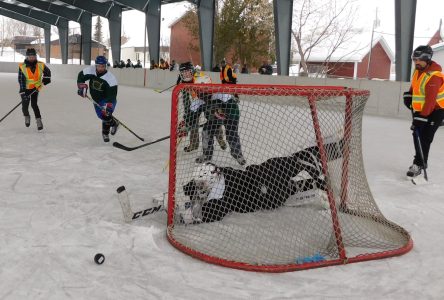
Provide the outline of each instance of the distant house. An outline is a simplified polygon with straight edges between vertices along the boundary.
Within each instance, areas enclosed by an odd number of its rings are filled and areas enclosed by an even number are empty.
[[[187,12],[170,24],[169,27],[171,29],[170,40],[170,58],[180,64],[184,62],[191,61],[194,65],[198,65],[202,66],[200,47],[200,40],[194,36],[191,31],[187,28],[185,20],[189,17],[198,18],[190,11]],[[233,65],[237,63],[240,64],[246,63],[249,67],[249,72],[256,72],[259,66],[254,66],[250,65],[250,62],[238,61],[233,61],[234,49],[230,49],[225,54],[225,58],[227,62]],[[258,61],[267,61],[268,57],[260,57]],[[218,61],[213,61],[213,67],[220,62]]]
[[[79,59],[81,54],[80,50],[82,45],[81,42],[81,34],[73,34],[68,37],[68,60],[73,59]],[[108,57],[108,50],[105,44],[99,42],[91,39],[91,58],[93,61],[96,56],[101,55]],[[61,59],[61,53],[60,42],[58,38],[51,40],[51,58]]]
[[[329,57],[329,53],[326,52],[324,47],[319,47],[313,50],[307,61],[308,73],[319,74],[329,77],[351,78],[390,79],[391,66],[394,61],[394,54],[383,36],[378,37],[374,39],[371,49],[369,44],[364,41],[359,42],[359,39],[365,38],[365,36],[355,38],[351,44],[343,45],[339,48]],[[298,64],[300,59],[297,54],[293,58]]]
[[[427,45],[431,46],[444,42],[442,28],[442,20],[441,18],[438,29],[437,30],[427,44]]]
[[[439,28],[438,29],[432,37],[427,44],[431,46],[433,50],[434,54],[432,59],[442,66],[444,67],[444,31],[442,27],[442,21],[440,20]]]
[[[144,53],[144,49],[146,50],[145,54],[146,64],[150,60],[148,44],[145,48],[144,43],[149,41],[144,41],[143,36],[131,36],[121,47],[121,59],[125,61],[129,58],[134,64],[137,60],[141,60],[143,65]],[[170,47],[161,45],[160,48],[159,59],[162,58],[169,62],[169,57]]]
[[[16,52],[21,53],[19,54],[25,55],[26,51],[27,48],[34,47],[35,49],[35,43],[33,46],[33,42],[37,41],[39,37],[33,36],[14,36],[12,40],[12,44]],[[39,48],[35,50],[39,51]],[[40,55],[41,57],[41,53],[37,53]]]
[[[444,67],[444,42],[440,42],[442,43],[434,44],[432,47],[432,48],[434,52],[433,56],[433,60],[439,64],[443,67]]]
[[[32,37],[28,37],[16,36],[13,40],[15,47],[16,51],[23,55],[25,55],[27,48],[36,48],[37,54],[41,57],[46,57],[45,50],[45,43],[44,38]],[[80,59],[81,38],[81,34],[73,34],[68,37],[68,60],[73,59]],[[102,43],[92,40],[91,43],[91,56],[92,60],[99,55],[103,55],[108,56],[108,50],[106,46]],[[60,42],[57,36],[54,36],[51,41],[51,58],[61,59],[61,53]]]
[[[170,58],[175,61],[179,63],[190,61],[195,65],[201,65],[201,58],[200,53],[199,40],[195,38],[186,26],[185,21],[186,17],[193,13],[187,12],[180,17],[168,26],[171,30],[170,39]]]

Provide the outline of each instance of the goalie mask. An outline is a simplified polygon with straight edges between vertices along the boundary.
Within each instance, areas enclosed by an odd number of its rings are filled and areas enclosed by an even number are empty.
[[[189,83],[193,82],[194,70],[194,68],[191,62],[186,62],[179,65],[179,71],[180,77],[182,82],[189,82]]]
[[[203,163],[195,168],[194,172],[193,172],[192,176],[196,185],[196,193],[199,198],[206,198],[215,184],[218,182],[219,176],[217,168],[214,164],[208,163]]]

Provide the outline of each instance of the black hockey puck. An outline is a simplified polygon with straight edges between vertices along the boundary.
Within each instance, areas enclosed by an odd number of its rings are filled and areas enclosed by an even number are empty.
[[[94,258],[95,263],[100,265],[104,263],[105,259],[105,256],[103,254],[99,253],[97,253]]]
[[[117,193],[119,194],[126,190],[124,186],[119,186],[121,187],[117,188]]]

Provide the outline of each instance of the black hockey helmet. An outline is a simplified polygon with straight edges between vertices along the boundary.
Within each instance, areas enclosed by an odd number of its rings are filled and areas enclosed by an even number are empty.
[[[192,70],[194,70],[194,68],[193,64],[189,61],[187,62],[181,63],[179,67],[179,71]]]
[[[26,51],[26,56],[36,56],[37,54],[36,55],[36,50],[33,48],[28,48]]]
[[[194,67],[192,63],[188,61],[188,62],[181,63],[179,67],[179,73],[182,81],[185,82],[192,82],[194,74]]]
[[[412,56],[412,60],[414,59],[423,61],[427,62],[431,61],[433,55],[433,51],[431,47],[428,45],[421,45],[423,46],[419,46],[413,51]]]

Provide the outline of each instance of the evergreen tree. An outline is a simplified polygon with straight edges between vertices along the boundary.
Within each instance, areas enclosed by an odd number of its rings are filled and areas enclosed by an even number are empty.
[[[103,38],[102,29],[102,22],[100,16],[98,16],[97,19],[95,26],[94,39],[98,42],[102,43]]]

